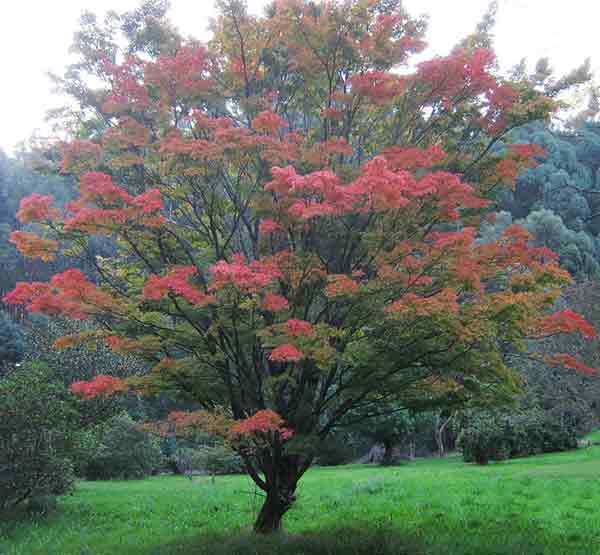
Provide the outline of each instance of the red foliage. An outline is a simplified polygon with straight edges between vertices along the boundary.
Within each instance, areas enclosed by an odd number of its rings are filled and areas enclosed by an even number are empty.
[[[526,169],[534,167],[539,163],[537,158],[546,156],[546,152],[543,148],[536,144],[516,144],[510,146],[508,156],[496,163],[495,174],[500,180],[513,186],[518,176]]]
[[[294,345],[290,344],[282,344],[271,351],[269,358],[271,361],[280,362],[296,362],[302,360],[305,354],[298,350]]]
[[[347,185],[343,185],[339,177],[331,171],[318,171],[302,176],[297,174],[293,167],[281,168],[276,167],[272,169],[273,180],[265,185],[265,189],[276,193],[289,200],[291,205],[287,212],[296,219],[305,220],[323,216],[337,216],[369,209],[377,211],[385,211],[402,208],[410,204],[412,199],[435,194],[439,199],[442,215],[448,219],[454,220],[459,217],[459,209],[466,208],[478,209],[487,206],[489,202],[479,197],[471,186],[462,182],[457,175],[441,171],[431,173],[417,181],[412,174],[406,171],[392,171],[384,157],[376,157],[363,166],[361,176]]]
[[[268,293],[265,297],[262,303],[262,309],[272,312],[277,312],[289,309],[289,304],[288,300],[284,297],[276,294]]]
[[[76,394],[87,400],[97,397],[109,397],[115,394],[127,391],[129,388],[126,381],[109,375],[101,374],[89,381],[78,381],[71,384],[70,389]]]
[[[170,292],[181,296],[194,305],[204,305],[214,301],[214,297],[200,291],[189,283],[189,278],[197,274],[199,270],[194,266],[185,266],[172,269],[168,274],[163,277],[152,275],[145,285],[143,291],[143,297],[150,300],[159,300],[163,298]]]
[[[506,182],[511,183],[515,181],[518,176],[520,172],[520,167],[516,159],[510,158],[505,158],[497,163],[496,168],[495,174],[502,180]]]
[[[52,195],[42,195],[34,193],[21,200],[19,210],[17,213],[17,219],[24,224],[36,222],[42,222],[53,219],[59,215],[59,209],[51,208],[51,204],[56,200]]]
[[[491,133],[496,134],[500,133],[506,129],[508,125],[508,115],[513,107],[519,99],[519,92],[510,85],[503,85],[498,83],[491,89],[487,95],[487,111],[485,116],[481,119],[481,123],[486,130]]]
[[[554,313],[545,317],[542,321],[541,330],[544,335],[551,335],[559,333],[574,333],[579,332],[585,337],[589,339],[596,337],[597,333],[593,325],[586,320],[579,314],[570,309],[565,309]]]
[[[474,243],[476,236],[476,229],[472,227],[466,227],[459,231],[443,232],[433,232],[428,236],[433,242],[434,249],[444,249],[458,245],[463,246],[468,246]]]
[[[524,158],[543,157],[547,156],[547,152],[544,148],[537,144],[532,143],[530,144],[514,144],[510,146],[511,151],[520,158]]]
[[[417,316],[434,316],[446,313],[459,313],[459,307],[456,290],[451,289],[445,289],[432,296],[420,296],[413,293],[408,293],[399,300],[392,303],[385,311],[395,315],[404,315],[409,314]]]
[[[550,364],[567,367],[589,375],[594,375],[598,372],[595,369],[584,364],[579,361],[573,356],[569,354],[563,353],[557,353],[551,357],[548,361]]]
[[[440,57],[419,64],[417,74],[418,80],[429,84],[433,94],[446,102],[452,101],[460,94],[466,94],[475,95],[489,93],[495,90],[497,86],[497,82],[490,72],[494,66],[496,59],[492,50],[481,48],[473,51],[463,50],[457,50],[447,57]]]
[[[147,190],[143,193],[133,198],[131,201],[132,206],[140,207],[145,214],[162,210],[164,209],[163,199],[161,191],[156,188]]]
[[[235,423],[232,428],[232,433],[239,436],[252,436],[258,434],[266,434],[272,432],[279,433],[283,439],[289,439],[293,434],[292,430],[284,426],[285,422],[276,412],[269,410],[260,410],[252,416]]]
[[[252,127],[258,131],[270,134],[274,134],[280,130],[280,129],[288,126],[287,121],[274,112],[268,111],[263,111],[256,116],[252,121]]]
[[[442,171],[432,172],[417,181],[412,173],[403,170],[393,171],[385,157],[378,156],[366,163],[362,169],[362,175],[345,186],[336,174],[328,170],[314,172],[300,176],[292,166],[284,168],[272,167],[273,180],[265,185],[265,189],[277,194],[290,205],[288,212],[294,219],[305,220],[326,216],[339,216],[350,213],[370,210],[379,211],[387,211],[407,207],[413,200],[421,197],[434,195],[439,201],[441,217],[455,221],[460,215],[460,210],[465,208],[480,209],[488,205],[489,201],[479,197],[473,187],[461,181],[458,175]],[[434,151],[428,153],[429,160],[441,153]],[[423,159],[418,163],[427,163]]]
[[[283,230],[283,227],[273,219],[267,218],[269,219],[264,219],[260,222],[259,226],[259,230],[261,234],[269,235],[279,231]]]
[[[316,333],[311,323],[304,320],[296,319],[289,319],[285,325],[285,331],[286,335],[294,337],[301,336],[312,336]]]
[[[200,96],[207,92],[214,83],[209,74],[210,64],[205,47],[181,47],[175,56],[161,55],[156,62],[146,63],[144,69],[144,80],[146,85],[158,88],[161,102],[170,106],[177,98],[186,98]]]
[[[54,275],[49,283],[35,282],[30,283],[18,282],[14,290],[6,295],[3,300],[9,304],[24,304],[29,312],[38,312],[53,316],[64,316],[76,319],[86,319],[92,314],[103,312],[118,312],[118,306],[111,296],[97,288],[80,270],[71,269],[61,273]]]
[[[413,171],[420,168],[430,168],[434,166],[442,164],[446,159],[447,155],[441,147],[437,145],[433,145],[424,149],[419,147],[402,147],[396,146],[387,148],[382,152],[391,167],[394,171],[401,170]]]
[[[401,78],[384,71],[373,71],[355,76],[351,79],[352,91],[359,95],[364,96],[376,104],[385,104],[394,98],[403,94],[406,88],[406,82]]]
[[[482,97],[484,101],[485,113],[480,122],[487,130],[493,133],[499,133],[507,127],[508,122],[507,118],[508,114],[519,98],[518,92],[510,86],[499,82],[493,73],[496,63],[495,54],[489,49],[480,48],[473,51],[467,50],[456,50],[448,57],[440,58],[420,63],[414,80],[418,83],[428,83],[432,99],[439,102],[447,109],[451,109],[455,102],[462,97]]]
[[[102,142],[109,151],[135,147],[139,148],[147,146],[150,142],[151,138],[151,134],[148,128],[136,121],[133,117],[127,116],[123,116],[119,118],[118,125],[107,130]]]
[[[143,61],[130,55],[121,66],[113,64],[108,61],[104,63],[105,71],[112,75],[112,93],[107,99],[103,106],[104,110],[110,113],[115,113],[127,111],[142,111],[150,106],[150,96],[148,91],[142,80],[143,78]]]
[[[81,177],[80,182],[80,202],[100,202],[108,205],[112,205],[124,203],[128,204],[132,202],[133,198],[129,193],[115,184],[110,175],[99,172],[88,172]]]
[[[248,292],[258,292],[269,285],[276,280],[284,276],[272,260],[260,261],[253,261],[248,263],[242,255],[235,255],[231,263],[221,260],[211,267],[210,270],[213,275],[212,289],[218,290],[230,285]]]
[[[80,198],[67,204],[66,209],[70,216],[65,219],[65,229],[69,231],[77,230],[92,233],[112,233],[120,226],[136,223],[149,227],[156,227],[164,224],[164,217],[155,214],[164,208],[162,194],[158,188],[149,189],[137,196],[133,196],[114,183],[110,175],[99,172],[88,172],[81,177],[80,184]]]
[[[88,171],[98,166],[102,160],[102,147],[94,142],[86,140],[76,140],[62,145],[62,172],[75,172]]]
[[[351,295],[356,293],[360,290],[359,284],[348,276],[343,274],[332,274],[328,276],[328,284],[326,290],[327,295],[330,297],[334,297],[346,295]]]

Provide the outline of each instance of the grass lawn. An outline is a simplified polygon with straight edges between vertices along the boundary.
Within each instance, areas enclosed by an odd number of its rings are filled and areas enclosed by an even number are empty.
[[[74,494],[61,499],[58,511],[48,519],[0,523],[0,555],[201,555],[342,554],[381,555],[422,554],[467,555],[526,554],[587,555],[600,554],[600,446],[573,452],[542,456],[479,467],[465,464],[458,458],[419,461],[397,467],[350,466],[312,469],[301,482],[298,504],[286,516],[285,534],[273,539],[255,538],[248,531],[260,501],[247,477],[198,478],[194,483],[182,477],[158,477],[142,481],[81,483]]]

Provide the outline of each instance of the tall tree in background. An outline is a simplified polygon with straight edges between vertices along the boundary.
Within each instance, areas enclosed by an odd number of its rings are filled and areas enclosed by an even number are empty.
[[[495,242],[475,242],[488,191],[514,180],[520,169],[534,165],[544,151],[527,143],[496,156],[491,147],[513,127],[548,116],[555,104],[529,79],[504,80],[497,75],[493,52],[470,45],[406,71],[410,55],[423,49],[423,21],[411,18],[395,0],[355,0],[315,3],[302,0],[282,0],[269,7],[264,17],[251,17],[240,0],[220,1],[213,38],[206,48],[193,41],[183,42],[158,13],[129,24],[121,17],[111,20],[130,42],[121,54],[110,31],[89,19],[90,39],[79,36],[80,67],[97,75],[109,88],[74,90],[82,105],[79,122],[88,134],[62,146],[62,169],[79,176],[80,196],[60,211],[48,195],[34,195],[21,201],[19,221],[40,225],[43,235],[15,233],[12,238],[24,255],[49,259],[58,254],[86,255],[98,236],[108,238],[118,247],[111,257],[92,256],[93,276],[71,268],[46,282],[20,283],[4,300],[36,312],[97,321],[101,330],[60,338],[60,347],[104,340],[113,350],[145,357],[155,365],[149,373],[126,381],[105,375],[73,386],[86,398],[134,389],[185,395],[204,408],[203,412],[174,414],[170,422],[179,428],[202,426],[225,433],[243,458],[249,475],[267,495],[254,529],[265,534],[280,528],[283,515],[293,504],[297,482],[313,462],[312,442],[326,436],[351,411],[375,417],[389,404],[415,409],[458,406],[472,399],[514,390],[519,378],[507,362],[525,348],[527,338],[577,332],[592,337],[596,331],[574,311],[549,312],[568,278],[549,249],[530,246],[532,236],[519,226],[510,227]],[[551,359],[555,364],[592,371],[564,352]]]
[[[21,361],[24,355],[24,343],[22,330],[3,312],[0,312],[0,377],[13,365]]]

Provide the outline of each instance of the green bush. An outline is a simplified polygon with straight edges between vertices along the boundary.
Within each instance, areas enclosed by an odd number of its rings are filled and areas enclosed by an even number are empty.
[[[75,399],[65,387],[51,382],[48,378],[48,369],[42,365],[30,363],[23,366],[0,381],[0,510],[7,510],[24,503],[35,503],[36,499],[47,498],[65,493],[71,488],[74,482],[74,474],[71,459],[74,442],[74,434],[78,421]]]
[[[241,458],[233,450],[226,446],[221,444],[217,444],[212,446],[208,445],[194,448],[179,448],[174,455],[175,464],[179,473],[189,475],[193,473],[202,473],[222,475],[223,474],[238,474],[244,472],[244,467]]]
[[[559,411],[546,412],[539,410],[531,410],[521,414],[504,414],[489,412],[480,413],[470,417],[466,426],[462,428],[457,444],[462,451],[464,461],[485,464],[491,460],[499,461],[517,457],[527,456],[542,453],[569,450],[577,447],[577,440],[580,435],[580,423],[578,419]]]
[[[134,479],[147,477],[161,467],[163,459],[159,443],[153,436],[141,429],[131,417],[126,414],[122,414],[112,418],[103,427],[100,433],[100,441],[87,461],[83,473],[86,478],[92,480],[121,479]]]

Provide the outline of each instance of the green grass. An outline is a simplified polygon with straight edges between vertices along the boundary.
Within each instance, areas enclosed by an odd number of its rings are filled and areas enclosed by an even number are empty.
[[[58,511],[48,518],[0,523],[0,555],[165,555],[274,554],[299,555],[328,554],[385,555],[418,554],[471,555],[528,554],[587,555],[600,554],[600,446],[573,452],[541,456],[478,467],[465,464],[458,458],[419,461],[398,467],[353,466],[312,469],[301,482],[298,504],[286,516],[285,533],[272,539],[256,538],[248,531],[260,501],[247,477],[235,476],[191,481],[180,477],[158,477],[143,481],[81,483],[74,494],[61,499]]]

